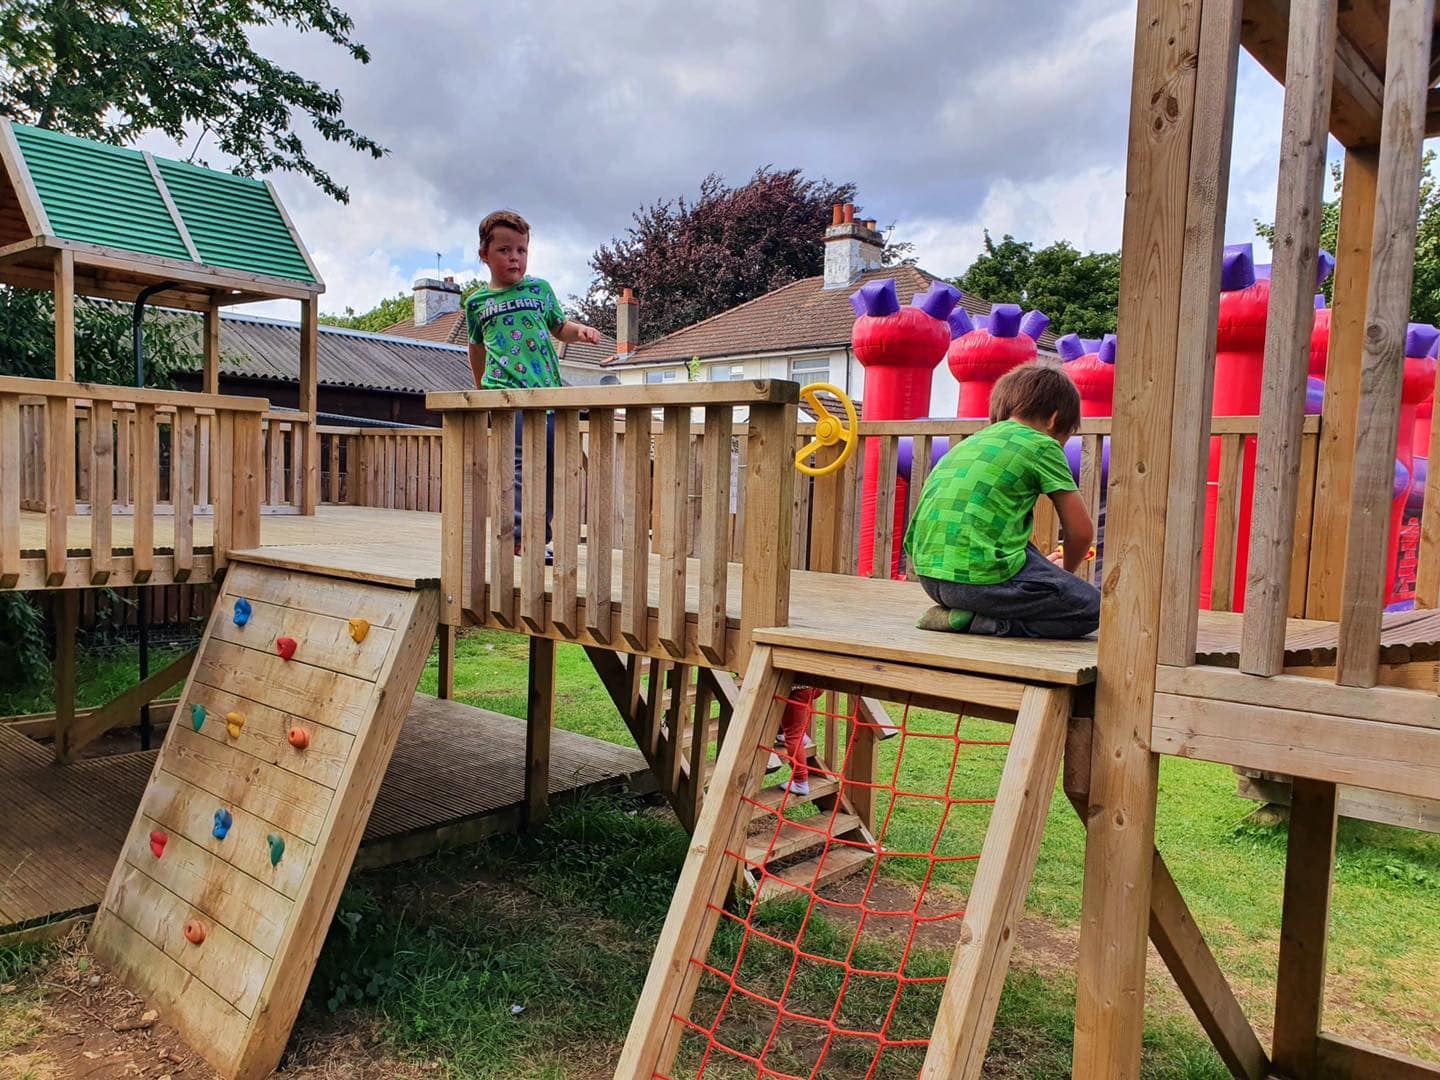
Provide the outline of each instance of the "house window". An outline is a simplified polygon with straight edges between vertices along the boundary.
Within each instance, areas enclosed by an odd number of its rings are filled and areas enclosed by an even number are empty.
[[[828,381],[830,376],[830,357],[809,357],[792,360],[789,366],[789,375],[791,380],[802,383],[821,381]]]
[[[722,364],[711,365],[709,369],[709,380],[714,381],[740,381],[745,379],[745,370],[742,364]]]
[[[648,384],[655,384],[673,382],[677,380],[678,376],[678,372],[674,369],[667,369],[658,371],[650,371],[645,374],[645,382]]]

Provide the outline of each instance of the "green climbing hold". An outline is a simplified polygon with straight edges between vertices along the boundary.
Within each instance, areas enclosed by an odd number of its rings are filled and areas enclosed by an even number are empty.
[[[278,864],[284,852],[285,847],[284,838],[276,834],[272,833],[267,835],[267,839],[272,867]]]
[[[203,705],[198,703],[191,703],[190,708],[191,720],[193,729],[197,732],[201,730],[206,718],[206,711]]]

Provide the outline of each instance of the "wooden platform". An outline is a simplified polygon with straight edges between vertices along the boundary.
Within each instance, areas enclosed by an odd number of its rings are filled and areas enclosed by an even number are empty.
[[[792,576],[789,628],[776,639],[839,653],[861,648],[880,659],[908,660],[925,653],[930,665],[952,670],[1072,685],[1094,681],[1096,641],[1042,642],[931,633],[914,630],[914,620],[931,603],[917,584],[797,571]],[[275,515],[262,519],[262,547],[238,555],[255,563],[404,587],[427,587],[439,583],[441,516],[434,513],[325,505],[315,516]],[[1386,615],[1381,663],[1399,665],[1440,660],[1440,611],[1411,611]],[[1334,623],[1290,619],[1287,630],[1287,665],[1324,668],[1334,662],[1338,629]],[[1201,612],[1197,661],[1218,666],[1234,666],[1238,657],[1241,617],[1234,613]],[[85,558],[89,534],[88,517],[72,517],[72,557]],[[738,572],[731,572],[728,611],[732,630],[739,626]],[[27,547],[43,535],[43,516],[27,513],[23,518]],[[620,552],[612,553],[613,600],[618,610],[621,599]],[[658,557],[651,556],[650,607],[659,610]],[[167,542],[170,522],[156,518],[157,546]],[[127,519],[116,517],[115,545],[124,544]],[[196,519],[197,558],[210,535]],[[691,572],[689,604],[692,613],[699,607],[694,585],[699,573]],[[585,592],[585,550],[582,545],[577,589]],[[1433,670],[1420,678],[1434,680]]]
[[[0,932],[51,918],[93,911],[100,902],[152,768],[157,750],[88,759],[63,767],[54,766],[51,749],[0,724],[0,867]],[[449,701],[416,695],[372,812],[356,866],[374,866],[415,857],[449,844],[469,842],[516,827],[523,798],[525,721]],[[553,733],[550,760],[551,799],[571,798],[602,785],[622,783],[641,787],[649,782],[643,757],[637,750],[558,730]]]

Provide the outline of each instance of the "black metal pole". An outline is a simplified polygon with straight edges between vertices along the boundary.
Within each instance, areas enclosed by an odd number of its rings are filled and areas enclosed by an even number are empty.
[[[172,281],[145,288],[137,297],[132,312],[132,330],[136,388],[144,389],[145,383],[143,318],[145,306],[151,295],[175,287]],[[149,677],[149,586],[143,585],[138,587],[137,595],[139,674],[140,682],[144,682]],[[149,702],[141,705],[140,718],[141,750],[150,750],[152,741],[152,726]]]

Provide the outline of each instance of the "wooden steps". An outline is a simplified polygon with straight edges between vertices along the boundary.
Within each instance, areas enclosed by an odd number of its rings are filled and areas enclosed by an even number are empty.
[[[90,946],[227,1080],[268,1077],[279,1061],[415,690],[438,620],[438,596],[434,590],[404,589],[238,563],[229,572],[94,924]],[[237,603],[243,599],[249,621],[236,622]],[[294,641],[293,659],[276,655]],[[366,620],[364,633],[351,620]]]
[[[835,845],[824,855],[822,867],[820,854],[771,873],[781,881],[767,878],[760,890],[759,901],[763,902],[801,895],[781,882],[787,882],[800,888],[818,888],[862,871],[870,865],[872,852],[846,846]]]
[[[813,777],[810,782],[810,791],[808,795],[787,794],[779,784],[763,788],[754,800],[770,810],[777,810],[783,802],[788,809],[806,803],[811,803],[836,795],[840,788],[839,782],[831,778]]]
[[[767,827],[747,843],[746,856],[752,862],[760,862],[768,853],[772,862],[779,862],[809,848],[817,847],[825,841],[826,835],[849,838],[850,834],[860,829],[862,823],[856,814],[840,813],[832,820],[828,814],[819,815],[799,822],[785,821],[781,826],[778,839],[771,845],[773,828]]]

